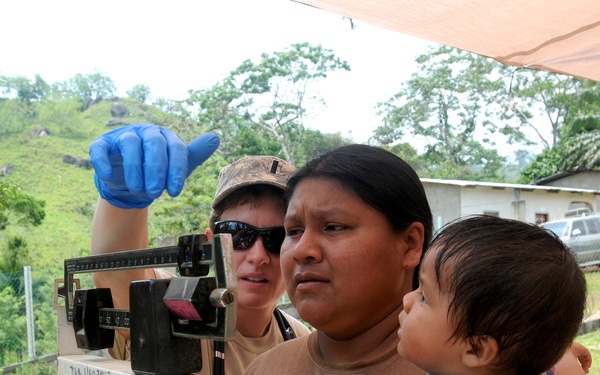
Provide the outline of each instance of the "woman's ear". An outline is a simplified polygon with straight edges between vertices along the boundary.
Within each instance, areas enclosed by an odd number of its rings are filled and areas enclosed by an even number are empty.
[[[413,222],[403,233],[405,242],[407,246],[406,247],[403,259],[403,265],[405,269],[414,269],[420,262],[423,249],[424,237],[424,227],[422,223],[418,222]]]
[[[205,234],[207,238],[208,241],[211,241],[212,239],[213,232],[212,231],[210,228],[206,228],[205,230]]]
[[[465,366],[470,367],[481,367],[488,366],[494,363],[498,356],[498,346],[497,342],[493,337],[484,335],[473,337],[464,341],[464,349],[462,355],[462,361]]]

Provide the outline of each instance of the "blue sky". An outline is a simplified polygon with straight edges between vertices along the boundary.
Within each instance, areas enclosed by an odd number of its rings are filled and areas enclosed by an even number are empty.
[[[340,16],[287,0],[153,1],[130,0],[93,2],[77,0],[21,0],[0,2],[2,46],[0,61],[0,74],[10,76],[21,75],[32,77],[38,73],[49,83],[70,78],[76,74],[99,72],[113,78],[121,96],[135,84],[146,84],[152,89],[152,97],[180,98],[185,96],[188,90],[206,88],[224,78],[245,59],[259,60],[261,53],[279,51],[294,43],[307,42],[322,45],[349,62],[352,71],[333,74],[319,87],[319,94],[324,97],[327,107],[318,111],[306,122],[307,126],[326,132],[340,131],[358,142],[365,142],[379,123],[374,108],[377,102],[387,100],[416,69],[415,56],[426,52],[431,43],[356,21],[355,30]]]

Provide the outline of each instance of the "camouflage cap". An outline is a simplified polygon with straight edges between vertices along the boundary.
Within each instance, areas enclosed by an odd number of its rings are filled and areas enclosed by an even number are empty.
[[[223,168],[218,177],[217,187],[214,199],[211,205],[212,209],[231,193],[240,187],[257,184],[266,184],[271,185],[285,189],[288,181],[291,176],[297,169],[292,165],[286,161],[272,156],[246,156]]]

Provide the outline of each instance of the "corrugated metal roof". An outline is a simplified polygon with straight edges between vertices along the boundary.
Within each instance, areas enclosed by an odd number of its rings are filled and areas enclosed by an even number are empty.
[[[560,192],[583,193],[600,195],[600,190],[584,189],[539,185],[517,184],[506,183],[484,182],[461,180],[451,180],[433,179],[421,178],[422,183],[443,184],[470,188],[481,187],[520,189],[523,191],[532,190],[539,190],[553,192]]]

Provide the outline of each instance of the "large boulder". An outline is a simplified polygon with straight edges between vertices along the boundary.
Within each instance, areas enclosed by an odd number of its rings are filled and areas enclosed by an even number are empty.
[[[123,117],[129,114],[129,112],[126,106],[122,104],[118,103],[113,103],[111,107],[111,115],[114,117]]]
[[[68,155],[64,155],[63,160],[64,163],[75,165],[86,169],[92,169],[92,165],[90,159],[86,158],[73,157],[73,156],[66,154]]]

